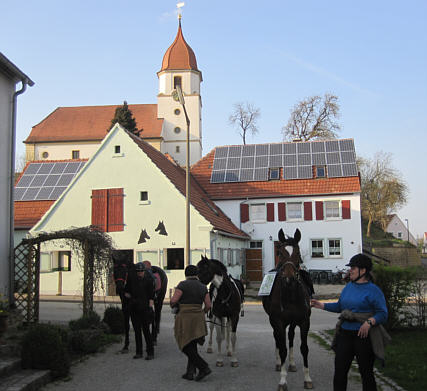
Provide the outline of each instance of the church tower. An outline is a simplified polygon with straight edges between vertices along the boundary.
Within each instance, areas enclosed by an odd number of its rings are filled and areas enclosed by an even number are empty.
[[[202,105],[200,93],[200,85],[202,81],[202,73],[198,70],[195,54],[191,48],[184,39],[181,26],[181,19],[179,19],[179,25],[177,34],[175,40],[167,50],[163,58],[161,70],[157,73],[159,81],[158,105],[158,118],[164,118],[162,132],[163,142],[161,148],[162,153],[169,153],[181,166],[185,166],[186,162],[186,137],[187,128],[185,116],[181,104],[173,99],[172,93],[178,84],[180,85],[184,96],[186,110],[190,120],[190,166],[202,158],[202,144],[201,111]]]

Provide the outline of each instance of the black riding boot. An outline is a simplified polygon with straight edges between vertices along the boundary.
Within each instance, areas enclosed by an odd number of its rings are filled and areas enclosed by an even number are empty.
[[[196,372],[196,368],[194,364],[188,360],[187,366],[187,370],[186,373],[181,377],[187,380],[193,380]]]

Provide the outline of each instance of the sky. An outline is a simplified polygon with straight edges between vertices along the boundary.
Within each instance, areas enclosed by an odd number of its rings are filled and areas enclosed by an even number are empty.
[[[392,0],[365,1],[319,0],[294,1],[276,0],[262,2],[249,0],[187,0],[183,9],[182,27],[185,39],[194,51],[203,76],[202,97],[203,155],[219,145],[242,144],[239,134],[229,123],[228,118],[236,102],[249,102],[260,109],[259,134],[247,138],[248,143],[283,142],[282,128],[286,123],[295,104],[306,97],[331,93],[339,97],[341,130],[339,138],[354,138],[357,155],[368,158],[380,151],[392,154],[393,167],[399,171],[409,188],[408,204],[396,211],[403,222],[407,219],[411,233],[417,238],[427,231],[427,167],[426,150],[427,128],[427,2],[423,0],[396,1]],[[178,26],[175,0],[123,0],[119,2],[110,0],[16,0],[0,2],[0,51],[36,83],[18,98],[17,139],[17,156],[23,156],[25,149],[23,142],[33,127],[58,107],[115,104],[156,103],[158,88],[157,73],[160,69],[163,55],[176,36]]]

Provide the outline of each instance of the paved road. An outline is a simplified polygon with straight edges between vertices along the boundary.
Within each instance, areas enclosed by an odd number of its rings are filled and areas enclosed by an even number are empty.
[[[166,307],[163,312],[161,331],[154,361],[133,360],[133,334],[131,340],[131,354],[118,354],[121,346],[117,344],[108,347],[106,352],[97,354],[71,368],[72,379],[66,382],[60,381],[47,385],[44,390],[74,391],[115,390],[160,390],[189,391],[202,389],[207,391],[258,390],[276,390],[279,379],[279,373],[274,371],[274,342],[271,328],[262,307],[256,304],[247,304],[244,317],[240,319],[238,330],[238,356],[240,363],[239,368],[232,368],[226,358],[224,367],[220,368],[215,367],[216,354],[206,354],[203,347],[203,354],[214,372],[200,383],[191,382],[181,379],[181,375],[185,370],[185,356],[178,350],[173,337],[173,317]],[[310,373],[316,390],[327,391],[332,389],[331,382],[333,371],[333,354],[318,345],[311,337],[309,343],[310,354],[309,359]],[[76,303],[53,303],[41,302],[40,307],[40,316],[42,321],[67,321],[81,316],[81,309]],[[337,315],[314,309],[312,317],[312,330],[321,330],[334,327]],[[289,390],[303,390],[302,358],[296,350],[298,372],[288,374]],[[360,390],[361,386],[357,379],[351,376],[348,391]],[[101,315],[105,305],[96,304],[96,309]]]

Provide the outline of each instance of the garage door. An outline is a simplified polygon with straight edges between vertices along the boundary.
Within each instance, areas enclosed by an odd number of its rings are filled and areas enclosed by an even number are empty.
[[[262,249],[246,249],[246,278],[250,281],[261,282],[263,277],[262,268]]]

